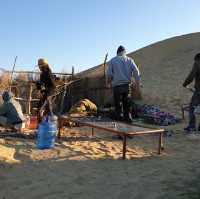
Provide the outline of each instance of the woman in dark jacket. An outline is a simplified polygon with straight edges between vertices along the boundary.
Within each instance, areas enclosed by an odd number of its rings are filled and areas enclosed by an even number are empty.
[[[37,85],[38,89],[40,89],[41,93],[41,97],[38,106],[40,117],[42,116],[44,111],[48,113],[52,113],[52,104],[51,100],[53,93],[54,95],[55,85],[55,81],[53,77],[52,73],[47,60],[43,59],[39,59],[38,61],[38,65],[41,72],[40,76],[40,80]]]

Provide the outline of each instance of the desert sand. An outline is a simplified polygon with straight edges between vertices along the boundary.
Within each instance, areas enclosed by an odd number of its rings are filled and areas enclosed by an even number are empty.
[[[28,199],[40,198],[45,199],[58,199],[62,198],[77,199],[91,199],[142,198],[154,199],[161,198],[193,198],[198,198],[200,185],[199,180],[200,173],[199,168],[200,163],[199,158],[200,152],[200,135],[195,138],[187,136],[181,131],[182,125],[173,126],[175,133],[169,137],[165,137],[165,149],[161,155],[157,155],[157,137],[153,136],[143,136],[128,140],[128,147],[127,160],[122,160],[121,157],[122,148],[121,141],[113,139],[110,134],[96,133],[96,137],[91,137],[89,129],[65,129],[65,138],[56,143],[55,149],[41,150],[36,149],[35,141],[31,140],[9,138],[1,139],[0,149],[1,151],[0,160],[0,198],[13,199]]]

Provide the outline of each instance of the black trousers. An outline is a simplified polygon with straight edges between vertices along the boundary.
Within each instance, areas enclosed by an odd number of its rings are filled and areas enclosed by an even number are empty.
[[[129,106],[128,99],[129,89],[129,85],[127,84],[122,84],[124,85],[115,86],[113,89],[113,94],[115,109],[116,119],[120,119],[122,111],[123,108],[123,115],[124,119],[128,119],[129,117]]]

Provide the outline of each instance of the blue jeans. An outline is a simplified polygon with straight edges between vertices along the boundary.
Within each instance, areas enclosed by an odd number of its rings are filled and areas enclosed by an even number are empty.
[[[194,112],[196,106],[199,105],[200,105],[200,92],[194,92],[193,96],[192,96],[189,108],[189,127],[192,128],[196,128],[196,120]]]

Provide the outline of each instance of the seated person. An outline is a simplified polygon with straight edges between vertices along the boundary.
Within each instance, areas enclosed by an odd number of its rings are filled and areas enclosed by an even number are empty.
[[[5,91],[2,96],[3,100],[3,104],[0,107],[0,125],[6,127],[13,128],[16,130],[21,130],[24,121],[24,117],[22,111],[21,106],[13,97],[12,93],[7,91]]]

